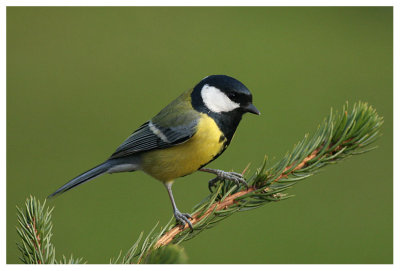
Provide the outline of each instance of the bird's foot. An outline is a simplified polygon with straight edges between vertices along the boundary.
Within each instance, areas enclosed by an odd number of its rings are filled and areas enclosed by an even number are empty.
[[[227,172],[220,170],[212,170],[215,172],[211,172],[217,175],[217,177],[209,181],[208,186],[211,193],[212,191],[212,187],[216,185],[216,183],[220,180],[224,180],[233,181],[239,188],[241,183],[242,184],[246,186],[247,189],[248,187],[248,185],[244,178],[242,174],[234,172]]]
[[[182,213],[178,210],[177,209],[174,211],[174,215],[178,223],[182,224],[182,228],[184,228],[187,223],[192,232],[193,231],[193,227],[192,224],[189,219],[192,219],[191,215],[187,213]]]

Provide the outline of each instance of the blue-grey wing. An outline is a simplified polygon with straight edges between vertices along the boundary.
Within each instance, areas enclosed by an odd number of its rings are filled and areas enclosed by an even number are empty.
[[[174,146],[183,143],[192,137],[196,130],[197,120],[193,120],[185,125],[169,127],[163,127],[151,121],[145,123],[123,142],[111,156],[110,159],[122,157],[145,151],[157,149],[162,149]]]

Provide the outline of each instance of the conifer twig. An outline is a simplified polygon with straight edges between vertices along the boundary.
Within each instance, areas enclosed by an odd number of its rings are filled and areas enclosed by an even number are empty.
[[[21,242],[16,244],[21,253],[20,260],[26,264],[53,264],[62,263],[64,264],[79,263],[83,262],[81,258],[74,259],[72,255],[68,260],[63,254],[61,261],[57,261],[55,257],[55,246],[51,243],[52,231],[51,215],[53,208],[45,208],[46,202],[40,203],[35,197],[31,196],[26,201],[24,210],[18,207],[17,208],[17,219],[18,221],[17,232],[21,239]]]

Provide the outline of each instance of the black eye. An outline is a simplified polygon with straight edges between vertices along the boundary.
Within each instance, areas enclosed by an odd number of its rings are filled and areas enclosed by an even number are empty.
[[[229,93],[228,96],[231,100],[232,99],[236,98],[236,93]]]

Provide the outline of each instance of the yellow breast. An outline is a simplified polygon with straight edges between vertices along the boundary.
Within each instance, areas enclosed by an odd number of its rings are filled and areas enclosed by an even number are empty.
[[[166,182],[171,181],[177,178],[194,172],[204,165],[211,161],[214,157],[220,153],[226,140],[222,133],[213,119],[209,117],[205,114],[201,113],[201,117],[198,124],[197,131],[194,136],[184,143],[170,148],[150,151],[143,154],[141,164],[142,170],[153,177],[161,181]]]

